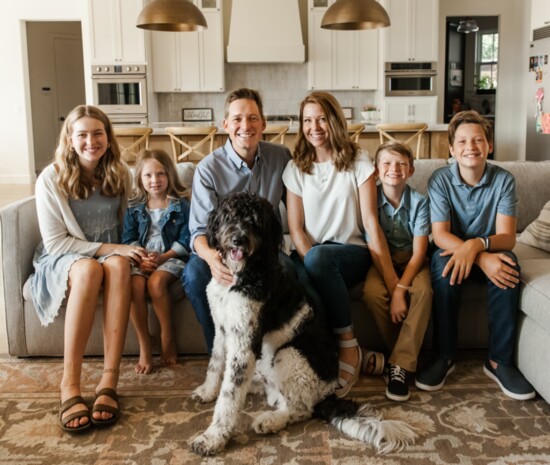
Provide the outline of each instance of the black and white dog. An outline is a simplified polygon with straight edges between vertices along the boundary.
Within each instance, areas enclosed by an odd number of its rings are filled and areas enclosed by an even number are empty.
[[[228,287],[221,285],[213,279],[206,290],[215,326],[215,340],[205,382],[193,392],[193,397],[202,402],[211,402],[217,399],[211,425],[192,442],[191,450],[202,455],[212,455],[222,450],[235,431],[246,395],[250,391],[265,393],[269,405],[275,409],[259,414],[251,425],[257,433],[264,434],[277,432],[289,424],[307,419],[314,415],[330,422],[346,434],[375,446],[379,453],[387,453],[413,443],[417,434],[402,421],[382,420],[369,405],[360,406],[349,400],[338,399],[332,394],[338,385],[338,355],[335,341],[327,326],[321,322],[308,302],[303,289],[294,277],[283,271],[278,259],[283,239],[282,229],[270,202],[254,194],[240,193],[224,199],[209,217],[207,229],[208,244],[219,251],[225,263],[234,273],[234,284]]]

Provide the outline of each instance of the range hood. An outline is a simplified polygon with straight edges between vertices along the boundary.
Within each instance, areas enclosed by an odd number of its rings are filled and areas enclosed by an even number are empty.
[[[227,61],[235,63],[303,63],[305,59],[305,47],[303,43],[298,0],[233,0],[229,36],[229,43],[227,47]]]

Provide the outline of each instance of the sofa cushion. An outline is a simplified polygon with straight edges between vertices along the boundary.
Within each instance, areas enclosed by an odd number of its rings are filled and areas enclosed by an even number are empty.
[[[544,206],[537,219],[530,224],[521,234],[518,239],[519,242],[550,252],[550,200]]]
[[[550,255],[545,259],[535,259],[521,260],[521,276],[522,288],[520,296],[520,309],[547,331],[550,332],[550,272]]]

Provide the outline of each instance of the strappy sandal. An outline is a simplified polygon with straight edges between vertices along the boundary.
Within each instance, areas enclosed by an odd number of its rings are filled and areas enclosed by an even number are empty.
[[[90,413],[88,409],[78,411],[70,414],[63,418],[63,414],[72,407],[78,404],[85,404],[84,399],[80,396],[75,396],[70,398],[62,403],[60,403],[60,407],[59,418],[60,426],[64,431],[72,433],[80,433],[90,428],[92,424],[91,419]],[[88,422],[86,424],[75,427],[70,427],[66,425],[74,419],[83,418],[88,418]]]
[[[353,386],[358,380],[360,375],[362,364],[362,352],[358,344],[357,340],[355,338],[348,340],[339,340],[338,343],[339,347],[344,348],[349,348],[356,347],[359,355],[359,360],[357,366],[352,366],[339,360],[339,370],[343,371],[352,375],[352,376],[349,380],[339,377],[339,387],[335,391],[335,395],[340,398],[345,397],[349,392]]]
[[[385,365],[385,357],[383,353],[369,350],[366,350],[363,354],[362,372],[368,375],[380,375],[383,373]]]
[[[110,426],[116,423],[120,416],[120,409],[117,407],[113,407],[109,405],[103,404],[95,404],[94,400],[94,404],[92,410],[91,422],[96,426],[101,427],[105,427]],[[118,396],[115,390],[110,388],[104,388],[96,393],[95,400],[97,399],[102,396],[107,396],[114,400],[118,404]],[[93,413],[96,412],[104,412],[111,413],[112,417],[106,420],[102,420],[94,418]]]

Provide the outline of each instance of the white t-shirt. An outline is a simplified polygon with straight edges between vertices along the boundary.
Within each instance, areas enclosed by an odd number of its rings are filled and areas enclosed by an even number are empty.
[[[374,167],[368,157],[366,152],[360,152],[352,169],[339,172],[335,169],[331,161],[323,163],[313,163],[312,174],[304,173],[298,169],[292,160],[288,163],[283,174],[283,181],[287,189],[302,199],[304,211],[305,230],[312,242],[318,244],[329,241],[345,244],[353,244],[366,246],[359,202],[359,187],[374,173]]]

